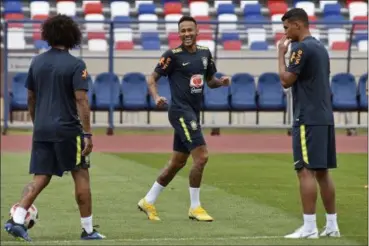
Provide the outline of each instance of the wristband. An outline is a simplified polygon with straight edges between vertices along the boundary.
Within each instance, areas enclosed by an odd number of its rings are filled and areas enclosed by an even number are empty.
[[[92,136],[92,134],[90,133],[84,133],[83,136],[85,138],[91,138]]]

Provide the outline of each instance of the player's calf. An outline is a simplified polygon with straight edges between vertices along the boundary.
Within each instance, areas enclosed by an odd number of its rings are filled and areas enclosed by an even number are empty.
[[[75,198],[78,205],[81,217],[81,224],[83,231],[81,235],[81,239],[102,239],[106,237],[99,233],[93,228],[92,211],[92,202],[90,186],[90,180],[89,173],[87,168],[81,168],[76,170],[72,171],[72,175],[74,180],[75,186]]]
[[[207,149],[205,145],[202,145],[192,150],[191,154],[194,162],[190,172],[189,182],[190,184],[189,190],[190,194],[191,203],[188,215],[190,219],[198,221],[213,221],[213,218],[207,213],[205,209],[202,208],[200,200],[200,188],[204,169],[208,161],[208,153]]]
[[[328,170],[324,169],[322,170],[318,170],[315,175],[319,185],[320,189],[321,198],[323,202],[326,212],[326,224],[321,235],[322,236],[336,237],[340,237],[340,233],[337,221],[336,205],[335,198],[335,189],[334,184],[332,178],[329,174]]]
[[[26,215],[28,210],[42,190],[48,185],[51,179],[51,176],[43,175],[34,175],[33,180],[25,186],[22,194],[22,198],[19,204],[14,213],[13,218],[15,224],[23,225],[24,224]]]

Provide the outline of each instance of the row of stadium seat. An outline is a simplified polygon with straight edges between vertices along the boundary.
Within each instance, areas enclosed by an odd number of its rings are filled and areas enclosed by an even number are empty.
[[[259,1],[252,0],[235,3],[229,0],[214,1],[213,6],[207,1],[192,1],[188,6],[179,0],[170,0],[168,1],[161,1],[161,5],[164,14],[182,13],[182,7],[188,7],[190,16],[207,16],[211,14],[210,8],[214,8],[214,12],[218,15],[228,13],[235,13],[243,10],[245,16],[252,14],[262,14]],[[337,0],[319,1],[319,8],[311,1],[295,1],[294,7],[305,9],[309,16],[315,16],[318,9],[326,16],[334,14],[339,15],[343,8],[347,8],[350,20],[353,20],[355,16],[366,16],[367,2],[360,0],[348,1],[346,6],[342,6]],[[111,10],[111,17],[120,16],[129,16],[134,8],[138,14],[147,14],[151,13],[156,14],[158,11],[158,6],[153,0],[137,1],[134,2],[134,7],[127,1],[122,0],[120,1],[111,1],[107,3]],[[30,1],[29,6],[31,17],[38,15],[49,15],[51,7],[49,1]],[[64,0],[56,2],[56,9],[57,13],[62,13],[71,16],[77,16],[77,2],[69,0]],[[104,10],[104,4],[99,1],[83,1],[81,5],[81,9],[85,14],[102,14]],[[278,14],[282,14],[288,10],[288,5],[285,1],[273,0],[267,3],[267,10],[270,15]],[[12,1],[5,1],[4,8],[4,13],[22,13],[22,1],[10,0]],[[246,5],[255,5],[247,10]]]
[[[280,21],[282,14],[288,9],[287,2],[274,0],[267,3],[269,17],[265,16],[264,7],[256,1],[241,1],[240,5],[235,4],[231,1],[216,1],[212,4],[216,10],[214,16],[210,16],[210,5],[208,1],[191,1],[189,5],[189,13],[199,20],[209,21],[215,19],[226,22],[246,21],[246,26],[233,23],[223,23],[219,25],[220,34],[231,33],[231,40],[221,39],[219,43],[224,50],[239,50],[244,47],[253,50],[267,50],[274,47],[283,34],[283,27],[280,23],[271,25],[272,38],[268,33],[264,25],[254,24],[261,21]],[[129,50],[139,48],[146,50],[160,50],[165,43],[171,48],[176,47],[180,42],[177,36],[177,25],[168,23],[164,25],[164,34],[159,34],[160,27],[159,23],[139,23],[137,30],[129,23],[133,20],[146,21],[162,21],[157,12],[158,6],[154,1],[136,1],[137,17],[131,17],[132,7],[127,1],[111,1],[104,10],[102,1],[83,1],[81,11],[83,18],[88,21],[92,20],[101,21],[109,18],[115,21],[126,21],[126,24],[116,24],[114,30],[115,49],[122,50]],[[329,48],[335,50],[347,50],[349,46],[349,40],[350,27],[343,26],[341,22],[346,18],[341,14],[343,7],[338,1],[321,1],[320,5],[323,15],[321,19],[330,22],[336,22],[336,25],[317,26],[312,28],[312,34],[326,43]],[[106,51],[108,47],[108,35],[104,23],[85,23],[85,27],[88,49],[96,51]],[[27,36],[22,25],[12,23],[10,27],[8,39],[17,41],[9,42],[9,49],[25,49]],[[179,1],[161,1],[164,7],[164,21],[178,21],[184,12],[184,5]],[[50,3],[46,1],[30,1],[30,18],[43,21],[49,15],[51,10]],[[350,1],[347,6],[350,20],[367,20],[367,3],[360,1]],[[4,19],[24,19],[21,3],[16,1],[7,1],[4,8]],[[211,50],[215,49],[214,36],[214,31],[210,25],[199,25],[201,34],[199,38],[200,45],[207,45]],[[367,51],[367,25],[360,25],[355,28],[356,31],[353,44],[361,51]],[[55,11],[77,17],[77,4],[73,1],[57,1]],[[311,20],[317,20],[315,4],[308,1],[296,1],[295,6],[304,8],[309,13]],[[32,37],[33,43],[37,49],[47,48],[47,43],[40,41],[39,25],[33,25],[33,32]],[[236,5],[242,9],[242,16],[237,16]],[[328,28],[328,35],[323,34]]]
[[[223,111],[227,110],[238,111],[286,111],[286,96],[280,84],[280,80],[278,75],[274,73],[264,73],[258,79],[256,85],[254,77],[246,73],[240,73],[232,75],[232,85],[229,87],[222,87],[215,89],[204,88],[204,96],[203,109],[206,111]],[[93,82],[90,85],[89,95],[91,106],[93,110],[109,110],[110,101],[113,97],[114,109],[131,110],[156,110],[154,101],[149,95],[145,76],[141,73],[128,73],[124,75],[121,82],[116,74],[108,73],[102,73],[97,75]],[[332,101],[334,110],[339,111],[360,111],[368,109],[368,102],[366,92],[367,74],[362,75],[357,84],[354,75],[347,73],[341,73],[333,76],[331,81]],[[11,111],[18,110],[25,110],[27,107],[27,93],[24,85],[27,73],[19,73],[13,78],[11,98]],[[166,77],[162,77],[158,82],[158,90],[160,95],[166,97],[170,105],[171,97],[169,83]],[[215,76],[219,77],[224,74],[218,72]],[[113,94],[111,98],[111,91]]]

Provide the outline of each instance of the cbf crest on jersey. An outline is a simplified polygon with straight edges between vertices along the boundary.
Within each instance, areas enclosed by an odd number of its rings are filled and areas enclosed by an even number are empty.
[[[204,68],[205,69],[206,69],[208,64],[208,60],[207,57],[202,57],[202,61]]]

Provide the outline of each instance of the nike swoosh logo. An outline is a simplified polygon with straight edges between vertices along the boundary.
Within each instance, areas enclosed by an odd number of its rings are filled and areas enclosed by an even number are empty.
[[[295,162],[294,161],[294,165],[300,162],[300,160],[299,160]]]
[[[185,66],[191,63],[189,62],[185,63],[182,63],[183,66]]]

